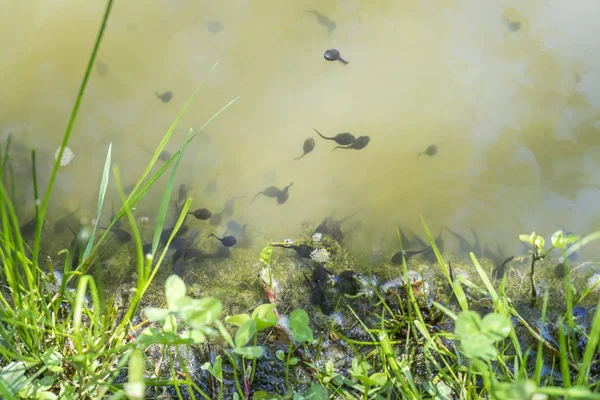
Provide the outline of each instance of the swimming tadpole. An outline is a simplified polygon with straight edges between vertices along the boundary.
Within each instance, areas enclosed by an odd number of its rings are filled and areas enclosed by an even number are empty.
[[[338,144],[342,146],[352,145],[355,141],[356,140],[355,136],[348,132],[340,133],[333,137],[327,137],[323,135],[317,130],[313,128],[318,135],[324,139],[328,140],[332,140],[336,142]]]
[[[323,26],[327,28],[329,36],[336,29],[336,25],[335,21],[332,20],[326,16],[314,10],[305,10],[306,13],[314,15],[316,18],[318,23]]]
[[[289,197],[289,189],[293,184],[293,182],[292,182],[287,186],[280,192],[276,198],[278,204],[281,204],[279,205],[286,203]]]
[[[324,58],[328,61],[339,61],[345,65],[349,64],[349,62],[343,59],[341,56],[340,52],[336,49],[327,49],[324,54]]]
[[[297,160],[302,158],[307,154],[313,151],[315,147],[315,140],[312,138],[308,138],[304,141],[303,148],[303,154],[300,156],[293,159]]]
[[[417,158],[418,160],[422,154],[424,154],[431,157],[436,155],[438,151],[438,146],[434,144],[432,144],[427,147],[424,152],[418,153]]]
[[[80,222],[73,216],[81,209],[81,205],[79,205],[76,209],[68,213],[64,216],[59,219],[55,224],[53,229],[55,233],[64,233],[70,224],[72,220],[74,222]],[[75,228],[78,229],[80,228]]]
[[[359,150],[363,149],[368,145],[370,141],[370,137],[368,136],[360,136],[349,146],[343,147],[345,146],[336,146],[332,151],[339,148],[342,149],[350,149]]]
[[[263,195],[267,197],[271,197],[277,199],[278,204],[284,204],[288,200],[289,196],[289,189],[294,183],[292,182],[282,190],[275,186],[271,186],[260,192],[255,195],[251,202],[252,203],[259,195]]]
[[[114,228],[114,227],[110,229],[110,232],[114,234],[120,242],[125,243],[131,242],[132,238],[131,234],[130,234],[126,231],[124,229],[118,228]],[[99,227],[98,228],[103,230],[107,230],[109,228],[97,226]]]
[[[279,247],[296,250],[296,252],[301,258],[310,259],[311,253],[316,249],[311,246],[304,244],[296,245],[292,243],[286,242],[273,242],[271,245],[275,247]]]
[[[189,215],[193,215],[196,219],[201,220],[207,220],[211,218],[212,214],[208,209],[204,208],[202,208],[186,213]]]
[[[210,33],[217,33],[222,31],[224,27],[222,22],[217,20],[209,20],[211,21],[207,21],[204,23]]]
[[[232,236],[226,236],[222,238],[220,238],[213,234],[212,234],[208,236],[208,238],[213,237],[220,241],[225,247],[230,247],[234,246],[237,242],[236,238]]]
[[[170,91],[168,91],[161,94],[157,93],[155,93],[158,99],[159,98],[163,103],[167,103],[170,102],[173,97],[173,93]]]
[[[240,195],[238,196],[234,196],[227,200],[224,207],[222,214],[225,216],[230,216],[232,215],[234,211],[235,201],[243,198],[247,196],[245,195]]]
[[[407,251],[403,250],[393,255],[392,259],[391,257],[391,262],[394,264],[402,264],[402,259],[404,254],[405,261],[412,257],[426,252],[431,250],[432,248],[433,247],[429,246],[421,250],[419,250]]]

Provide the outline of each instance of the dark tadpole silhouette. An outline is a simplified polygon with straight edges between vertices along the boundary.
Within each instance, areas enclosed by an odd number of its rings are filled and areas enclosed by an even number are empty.
[[[347,220],[355,216],[357,214],[353,214],[340,220],[334,220],[333,218],[329,217],[322,221],[317,227],[313,233],[319,233],[329,236],[338,242],[343,240],[344,236],[341,230],[341,224]]]
[[[226,247],[230,247],[234,246],[237,242],[236,238],[232,236],[226,236],[222,238],[220,238],[213,234],[209,235],[208,238],[213,237],[214,237],[218,240]]]
[[[294,184],[292,182],[282,190],[275,186],[271,186],[260,192],[255,195],[251,202],[252,203],[259,195],[263,195],[269,197],[276,198],[278,204],[283,204],[288,201],[289,195],[289,188]]]
[[[290,243],[283,242],[283,243],[276,242],[271,244],[273,245],[271,246],[286,248],[295,250],[298,255],[303,258],[308,259],[309,259],[311,254],[315,249],[312,247],[308,245],[304,244],[297,245]]]
[[[34,232],[36,227],[36,217],[34,216],[33,218],[26,223],[20,226],[20,232],[22,236],[25,236],[30,234]]]
[[[507,258],[503,261],[501,265],[498,265],[493,269],[492,273],[492,277],[495,279],[502,279],[504,276],[506,272],[506,267],[509,262],[514,259],[514,256],[512,256]]]
[[[76,222],[74,221],[80,222],[73,216],[81,209],[81,205],[75,209],[75,210],[68,213],[63,217],[60,218],[55,224],[53,229],[55,233],[61,233],[65,232],[69,225],[71,221]]]
[[[334,277],[334,280],[336,287],[340,293],[349,295],[353,296],[357,294],[361,290],[361,286],[357,279],[358,275],[357,273],[351,270],[346,270],[341,272],[341,273]]]
[[[132,238],[131,234],[130,234],[126,231],[120,228],[114,228],[114,227],[110,229],[110,232],[114,234],[120,242],[124,243],[131,242]],[[99,229],[107,230],[108,228],[98,226]]]
[[[315,147],[315,141],[313,138],[309,138],[304,141],[303,148],[303,154],[300,156],[293,159],[297,160],[302,158],[307,154],[313,151]]]
[[[156,96],[163,102],[166,103],[170,102],[173,97],[173,93],[170,91],[168,91],[161,94],[157,93],[156,92]]]
[[[271,197],[276,198],[281,192],[281,191],[278,187],[274,186],[271,186],[256,194],[253,198],[251,202],[252,203],[259,195],[263,195],[267,197]]]
[[[464,254],[468,254],[473,252],[478,259],[481,255],[481,247],[477,236],[474,230],[470,228],[473,234],[474,238],[474,244],[472,245],[467,241],[465,237],[453,231],[446,227],[444,228],[457,239],[459,243],[459,251]]]
[[[316,18],[318,23],[323,26],[327,28],[329,36],[336,29],[336,25],[335,21],[332,20],[326,16],[314,10],[305,10],[306,13],[314,15]]]
[[[303,273],[305,279],[309,286],[311,290],[311,304],[316,307],[320,307],[321,311],[325,314],[329,315],[333,312],[333,308],[327,299],[324,291],[320,284],[311,282],[311,280]]]
[[[394,264],[402,264],[402,259],[403,255],[406,260],[410,259],[412,257],[426,252],[431,250],[433,248],[429,246],[421,250],[417,250],[409,251],[403,250],[397,253],[392,256],[391,261]]]
[[[349,64],[349,62],[343,59],[341,56],[340,52],[336,49],[327,49],[324,54],[324,58],[328,61],[339,61],[343,63],[345,65]]]
[[[183,184],[181,184],[178,191],[178,195],[177,204],[182,203],[187,199],[188,195],[188,189],[187,185]]]
[[[278,204],[281,204],[279,205],[286,203],[289,197],[289,189],[293,184],[293,182],[292,182],[287,186],[277,195],[276,199]]]
[[[511,32],[515,32],[520,30],[521,28],[521,23],[517,21],[513,22],[507,22],[508,28]]]
[[[431,157],[436,155],[438,151],[438,146],[434,144],[430,145],[424,150],[426,151],[417,154],[417,159],[419,159],[422,154],[424,154]]]
[[[370,141],[370,137],[368,136],[360,136],[349,146],[343,147],[345,146],[336,146],[332,151],[339,148],[344,149],[350,149],[359,150],[363,149],[368,145]]]
[[[219,174],[217,173],[214,179],[205,186],[204,193],[206,194],[210,194],[214,193],[217,189],[217,182]]]
[[[343,146],[352,145],[355,141],[356,140],[355,136],[350,133],[346,132],[344,133],[340,133],[333,137],[327,137],[323,135],[317,130],[313,128],[318,135],[324,139],[328,140],[332,140],[336,142],[338,144]]]
[[[235,201],[242,198],[246,197],[246,195],[241,195],[239,196],[234,196],[229,199],[225,204],[222,214],[227,217],[228,216],[232,215],[234,211]]]
[[[200,208],[202,209],[197,209],[188,213],[188,215],[192,215],[199,220],[207,220],[211,218],[212,214],[209,210],[205,208]]]

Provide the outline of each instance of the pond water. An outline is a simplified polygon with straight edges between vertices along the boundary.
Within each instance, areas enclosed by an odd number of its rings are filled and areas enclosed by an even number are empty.
[[[129,1],[116,1],[69,146],[76,156],[70,165],[60,170],[49,213],[51,221],[80,206],[83,218],[93,218],[104,159],[110,142],[125,186],[135,182],[170,124],[215,63],[220,63],[183,118],[167,147],[172,152],[182,143],[189,127],[198,128],[218,109],[239,95],[240,99],[209,126],[189,147],[179,168],[177,185],[188,184],[195,208],[206,207],[217,213],[232,196],[247,195],[237,202],[233,217],[274,241],[297,235],[303,221],[317,222],[333,214],[338,218],[357,213],[351,241],[386,255],[396,251],[395,224],[421,233],[421,214],[435,235],[444,225],[466,234],[472,226],[484,242],[500,241],[509,251],[522,251],[517,234],[535,231],[549,235],[562,227],[580,235],[599,229],[600,173],[600,50],[597,1],[580,0],[575,8],[569,0],[527,1],[469,0],[415,1],[304,0],[294,1]],[[10,133],[23,148],[35,147],[40,152],[40,173],[43,185],[64,131],[100,22],[105,2],[49,1],[1,2],[0,47],[0,133],[3,140]],[[372,139],[364,150],[332,150],[335,143],[319,138],[313,128],[329,136],[345,131]],[[262,197],[250,204],[253,195],[274,184],[282,188],[293,181],[288,202],[279,206],[274,199]],[[166,178],[140,203],[140,215],[155,219]],[[33,192],[27,188],[20,199],[19,212],[24,220],[33,215]],[[326,49],[338,49],[349,64],[325,61],[323,55]],[[316,148],[299,161],[304,141],[312,136]],[[434,156],[420,155],[432,143],[440,149]],[[582,253],[585,260],[600,256],[590,247]],[[173,97],[165,103],[156,95],[171,91]],[[448,236],[446,252],[459,249]],[[215,193],[206,193],[205,187],[216,179]],[[119,199],[113,190],[106,207]],[[223,234],[226,220],[214,232]]]

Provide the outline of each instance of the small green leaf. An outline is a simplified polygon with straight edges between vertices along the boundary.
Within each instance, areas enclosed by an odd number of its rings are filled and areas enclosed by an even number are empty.
[[[382,372],[372,374],[369,378],[378,386],[384,386],[387,382],[388,379],[386,374]]]
[[[145,313],[147,319],[154,322],[161,322],[165,320],[170,313],[170,311],[166,309],[149,307],[144,309],[144,315]]]
[[[308,326],[309,322],[309,316],[305,311],[300,309],[295,309],[290,315],[290,328],[292,332],[292,336],[295,341],[302,342],[306,341],[310,342],[314,341],[311,328]]]
[[[531,235],[523,234],[519,235],[519,239],[524,242],[528,243],[532,245],[534,244],[536,236],[535,232],[534,231]]]
[[[163,331],[165,332],[176,333],[177,331],[177,321],[175,317],[175,315],[171,314],[164,320],[163,327]]]
[[[285,357],[285,352],[280,349],[279,348],[276,352],[276,358],[280,360],[280,361],[284,361]]]
[[[234,339],[236,347],[242,347],[246,345],[253,337],[256,332],[256,320],[250,319],[240,326],[237,331],[235,335],[235,339]]]
[[[559,248],[566,248],[566,245],[563,240],[563,232],[564,231],[560,230],[554,233],[551,238],[551,242],[554,247]]]
[[[472,311],[466,311],[459,314],[456,322],[455,329],[455,333],[462,338],[462,337],[477,334],[481,332],[481,318],[476,312]]]
[[[52,372],[59,373],[63,371],[63,367],[61,366],[63,358],[61,353],[51,348],[44,353],[41,358],[44,363],[48,369]]]
[[[326,388],[318,384],[313,383],[306,393],[304,395],[304,399],[311,400],[327,400],[328,398],[328,394]]]
[[[267,266],[269,266],[270,265],[272,256],[273,248],[272,246],[265,246],[267,247],[263,248],[260,254],[260,261]]]
[[[218,298],[208,297],[198,300],[194,299],[185,306],[180,309],[180,314],[183,320],[190,326],[194,328],[199,328],[212,323],[220,316],[222,308],[222,303]]]
[[[292,357],[288,360],[287,365],[292,366],[294,366],[298,364],[299,360],[297,357]]]
[[[220,382],[222,382],[222,359],[220,355],[215,358],[215,361],[213,366],[211,366],[209,362],[204,363],[204,368],[214,377]]]
[[[252,318],[256,319],[257,324],[256,326],[257,332],[267,328],[277,325],[279,319],[274,310],[276,306],[275,304],[268,303],[260,305],[254,310],[252,314]]]
[[[511,320],[506,316],[496,313],[490,313],[485,316],[482,322],[482,328],[488,337],[495,342],[501,340],[505,339],[510,333],[512,325],[511,324]]]
[[[246,314],[236,314],[238,315],[228,316],[225,319],[225,321],[231,324],[239,327],[240,326],[251,318],[250,315]]]
[[[192,330],[181,332],[180,337],[184,339],[188,339],[193,341],[193,343],[198,344],[203,343],[206,339],[206,337],[204,333],[197,329],[192,329]]]
[[[173,274],[166,279],[165,286],[165,293],[167,305],[170,310],[177,310],[176,305],[178,300],[186,296],[186,288],[185,284],[181,278],[177,275]]]
[[[262,347],[258,346],[249,346],[247,347],[241,347],[233,348],[232,351],[237,354],[242,355],[242,356],[250,359],[262,357],[264,353],[264,349]]]

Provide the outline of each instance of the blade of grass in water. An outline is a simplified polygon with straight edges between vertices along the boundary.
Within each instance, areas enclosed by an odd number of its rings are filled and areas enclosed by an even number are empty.
[[[179,152],[168,180],[161,203],[156,224],[152,247],[152,253],[154,255],[158,246],[161,234],[165,221],[172,190],[175,178],[175,176],[185,148],[191,139],[192,130],[190,130],[182,147]]]
[[[209,72],[205,80],[199,84],[178,115],[159,144],[148,165],[129,196],[131,198],[136,192],[148,175],[156,162],[171,136],[175,128],[178,124],[183,115],[194,99],[199,91],[210,77],[219,63],[215,63]]]
[[[82,258],[81,262],[85,262],[85,261],[91,252],[93,245],[95,235],[101,214],[102,209],[107,187],[108,185],[110,170],[111,161],[112,143],[110,143],[108,149],[103,172],[102,177],[99,194],[98,200],[98,204],[96,216],[93,228],[91,234],[84,252]]]
[[[51,193],[65,148],[66,147],[73,128],[76,117],[91,73],[107,23],[114,0],[107,0],[107,3],[98,34],[82,81],[65,131],[58,155],[57,155],[44,198],[39,211],[40,214],[37,222],[44,221]],[[39,222],[36,227],[32,260],[36,265],[40,249],[42,228]],[[38,197],[36,196],[35,201],[38,202]]]

